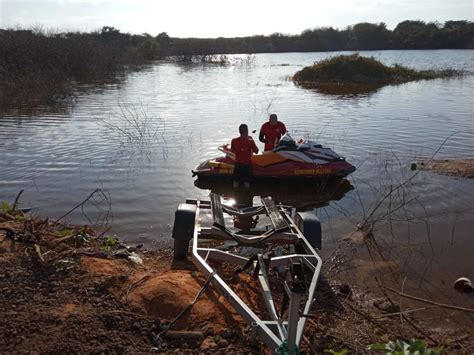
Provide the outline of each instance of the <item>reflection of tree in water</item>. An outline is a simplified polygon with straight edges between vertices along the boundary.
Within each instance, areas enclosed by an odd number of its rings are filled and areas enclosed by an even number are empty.
[[[345,179],[340,180],[318,181],[305,181],[304,183],[289,180],[283,181],[255,181],[248,190],[242,189],[233,189],[231,181],[223,181],[201,180],[199,179],[195,181],[195,186],[201,189],[207,189],[222,196],[233,199],[239,204],[248,206],[252,204],[253,198],[258,196],[262,197],[271,196],[274,202],[296,207],[298,211],[304,211],[325,206],[331,201],[339,200],[349,191],[354,188],[349,181]]]
[[[33,75],[4,84],[0,91],[0,115],[14,115],[36,116],[48,114],[49,115],[69,115],[76,102],[76,98],[90,93],[101,94],[106,90],[112,86],[118,87],[123,84],[127,74],[141,69],[143,67],[130,67],[118,73],[98,76],[92,78],[74,81],[52,76],[44,77],[38,77]]]
[[[336,96],[343,98],[360,97],[364,97],[373,94],[385,85],[367,84],[353,84],[355,85],[346,84],[342,85],[338,84],[322,84],[320,85],[305,85],[304,87],[311,90],[321,94]]]

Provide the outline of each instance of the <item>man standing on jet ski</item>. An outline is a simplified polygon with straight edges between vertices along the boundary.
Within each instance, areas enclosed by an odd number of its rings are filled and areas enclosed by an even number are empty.
[[[272,113],[268,122],[265,122],[260,129],[260,135],[258,136],[258,140],[263,143],[265,143],[265,151],[274,149],[280,139],[286,132],[286,128],[283,122],[278,121],[278,118],[276,114]]]
[[[234,176],[234,187],[238,187],[241,182],[247,189],[250,185],[250,182],[253,176],[251,159],[252,153],[258,153],[258,148],[252,138],[248,134],[248,126],[245,124],[240,124],[239,129],[240,136],[231,140],[231,151],[235,153]]]

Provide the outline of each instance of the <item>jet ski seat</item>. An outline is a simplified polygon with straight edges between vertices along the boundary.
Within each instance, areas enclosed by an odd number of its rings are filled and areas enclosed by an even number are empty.
[[[270,165],[280,163],[287,160],[287,158],[283,156],[272,151],[267,151],[262,154],[253,155],[251,159],[252,159],[252,164],[254,165],[261,166],[265,167]]]
[[[295,151],[297,150],[297,146],[296,145],[292,146],[284,145],[279,145],[271,150],[276,153],[280,151]]]

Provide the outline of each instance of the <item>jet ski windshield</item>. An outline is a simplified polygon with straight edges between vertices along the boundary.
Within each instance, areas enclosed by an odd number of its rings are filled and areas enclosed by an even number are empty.
[[[289,147],[296,146],[296,142],[295,141],[290,135],[287,131],[281,138],[278,143],[277,146],[277,147],[281,146],[285,146]]]
[[[288,134],[290,133],[285,133],[281,138],[276,146],[272,151],[275,152],[286,150],[296,150],[297,146],[295,140]]]

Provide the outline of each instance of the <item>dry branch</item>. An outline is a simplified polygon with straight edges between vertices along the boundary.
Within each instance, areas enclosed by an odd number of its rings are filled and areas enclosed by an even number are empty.
[[[23,188],[17,195],[15,199],[12,207],[12,211],[16,211],[18,206],[19,200],[19,199],[24,191]]]
[[[436,308],[440,307],[438,306],[433,306],[435,305],[431,306],[422,307],[414,309],[410,309],[398,312],[384,314],[375,318],[376,319],[386,318],[388,317],[400,315],[403,315],[420,311]]]
[[[470,313],[474,313],[474,309],[473,309],[446,304],[445,304],[415,296],[409,295],[405,293],[396,290],[390,287],[383,285],[379,285],[382,287],[402,297],[433,305],[438,307],[456,310]]]

